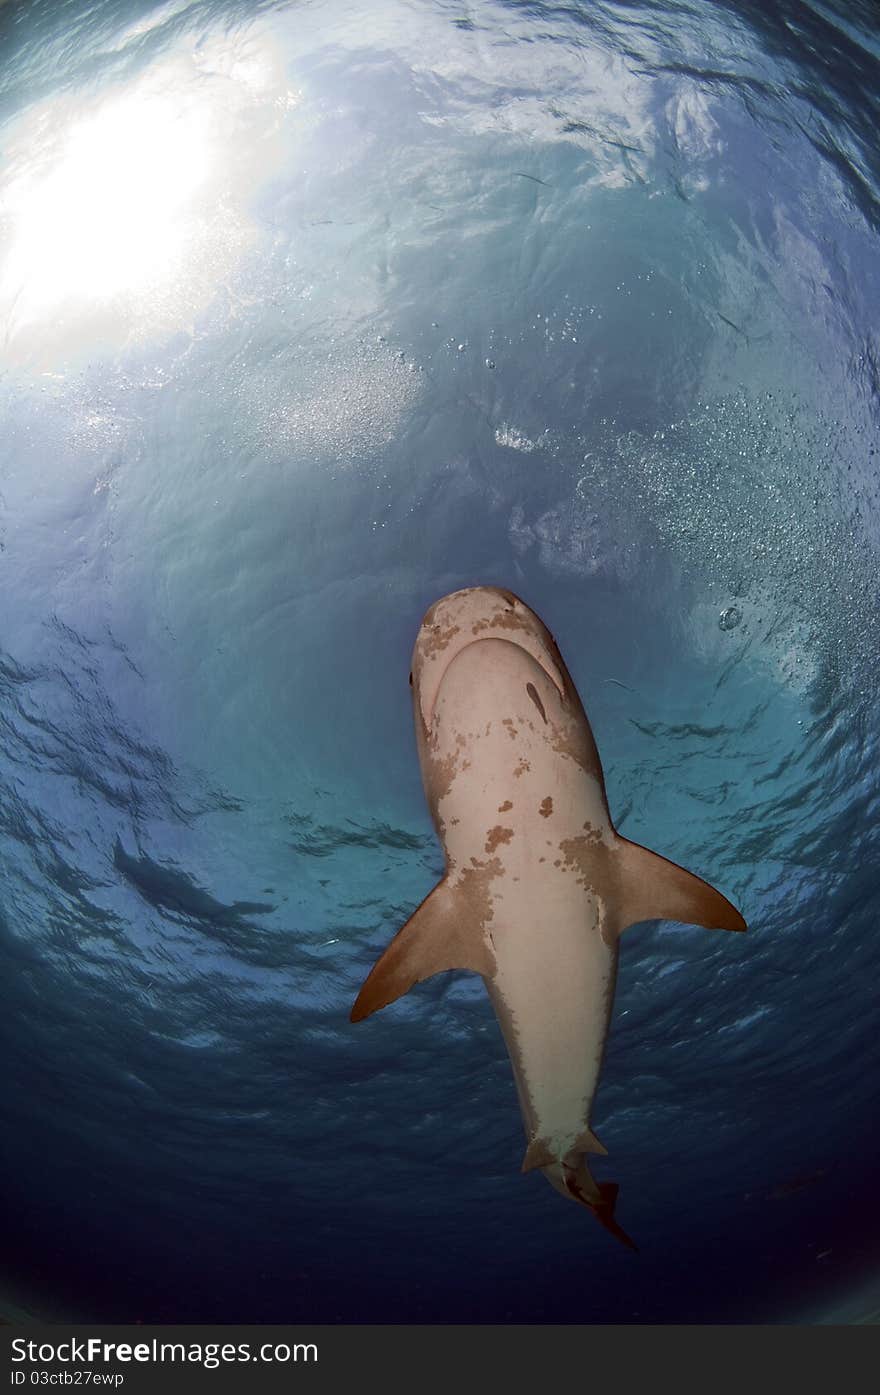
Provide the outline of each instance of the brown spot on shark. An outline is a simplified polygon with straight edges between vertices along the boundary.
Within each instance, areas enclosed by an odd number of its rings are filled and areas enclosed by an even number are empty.
[[[472,633],[476,635],[489,630],[495,631],[507,629],[515,631],[524,628],[524,621],[514,609],[510,608],[504,610],[500,610],[490,617],[484,617],[472,625]]]
[[[611,1019],[621,933],[642,919],[663,918],[728,930],[745,930],[743,917],[722,894],[682,867],[618,835],[612,822],[598,749],[578,693],[550,630],[520,599],[496,587],[473,587],[442,598],[431,607],[416,638],[411,668],[416,741],[428,805],[445,853],[446,873],[374,965],[351,1011],[354,1022],[391,1003],[424,977],[453,968],[481,973],[508,1048],[527,1138],[529,1170],[539,1170],[559,1194],[587,1209],[623,1244],[633,1244],[614,1218],[618,1187],[593,1180],[585,1159],[604,1149],[592,1133],[591,1115]],[[511,775],[520,780],[524,799],[513,802],[508,796]],[[540,725],[525,714],[526,697],[542,718]]]
[[[592,886],[594,878],[603,861],[601,852],[597,853],[597,845],[601,840],[589,834],[579,834],[572,838],[561,840],[558,847],[563,856],[566,866],[576,868],[584,885]]]
[[[498,856],[486,861],[471,858],[472,866],[463,867],[452,889],[457,903],[465,914],[466,921],[484,930],[494,917],[494,903],[491,890],[494,881],[503,876],[503,866]]]
[[[454,639],[459,632],[459,627],[454,625],[444,628],[439,625],[431,626],[424,650],[424,656],[432,658],[443,652]]]
[[[457,771],[459,762],[456,752],[443,757],[434,756],[430,763],[430,783],[432,795],[435,801],[443,798],[449,793]]]
[[[499,844],[504,844],[509,843],[513,836],[514,830],[511,828],[507,828],[497,825],[487,831],[487,837],[484,850],[488,853],[494,853]]]
[[[583,833],[560,841],[559,850],[562,855],[561,865],[564,870],[575,871],[578,884],[594,894],[602,904],[609,905],[614,901],[617,888],[615,879],[618,874],[618,865],[610,849],[603,844],[597,830],[591,829],[589,833]]]

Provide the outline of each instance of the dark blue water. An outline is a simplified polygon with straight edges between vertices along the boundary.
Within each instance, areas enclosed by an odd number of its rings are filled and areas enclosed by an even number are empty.
[[[136,4],[12,0],[0,8],[0,1000],[4,1302],[54,1317],[156,1321],[564,1322],[865,1321],[878,1308],[878,1031],[878,386],[880,382],[880,72],[874,6],[850,3],[634,3]],[[593,1123],[610,1152],[595,1171],[620,1183],[619,1218],[641,1247],[633,1257],[537,1178],[518,1174],[524,1143],[505,1047],[479,979],[445,974],[358,1027],[347,1016],[366,969],[437,878],[441,860],[420,790],[407,683],[410,650],[424,608],[442,592],[480,582],[518,591],[553,628],[591,716],[620,830],[701,873],[744,909],[751,933],[737,938],[659,923],[626,934],[614,1024]]]

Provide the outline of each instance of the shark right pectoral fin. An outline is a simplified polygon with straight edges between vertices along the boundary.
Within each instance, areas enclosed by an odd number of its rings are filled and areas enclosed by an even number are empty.
[[[351,1022],[359,1021],[403,996],[415,984],[440,972],[454,969],[469,970],[489,976],[494,972],[494,959],[485,941],[482,925],[474,924],[473,913],[465,900],[457,896],[445,877],[421,904],[395,937],[376,963],[361,988],[350,1015]]]
[[[716,889],[690,872],[665,858],[619,836],[616,849],[618,859],[620,900],[619,909],[619,930],[643,920],[665,919],[717,929],[746,931],[746,923],[739,911]]]

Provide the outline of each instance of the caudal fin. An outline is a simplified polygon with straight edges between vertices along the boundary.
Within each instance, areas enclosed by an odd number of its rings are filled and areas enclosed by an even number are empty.
[[[604,1182],[599,1184],[599,1191],[601,1195],[601,1202],[589,1205],[600,1224],[625,1246],[634,1252],[638,1252],[638,1248],[632,1239],[614,1219],[614,1213],[619,1187],[617,1183]]]
[[[613,1218],[619,1187],[617,1183],[605,1182],[596,1184],[582,1163],[577,1168],[563,1162],[561,1173],[562,1182],[569,1196],[591,1211],[606,1230],[628,1248],[637,1252],[637,1247],[631,1238]],[[559,1181],[548,1175],[548,1181],[562,1191]]]

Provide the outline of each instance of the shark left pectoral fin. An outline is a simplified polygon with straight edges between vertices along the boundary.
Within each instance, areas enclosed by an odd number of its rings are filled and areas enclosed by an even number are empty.
[[[620,895],[619,908],[619,929],[647,919],[667,919],[709,928],[743,932],[748,928],[744,918],[732,903],[713,887],[685,869],[663,857],[618,835],[616,849],[618,861]]]
[[[473,916],[466,901],[456,895],[445,877],[420,905],[398,933],[373,967],[362,987],[350,1014],[350,1021],[357,1022],[398,999],[417,983],[439,972],[456,969],[490,975],[494,969],[493,958],[486,944],[481,926],[473,924]]]

